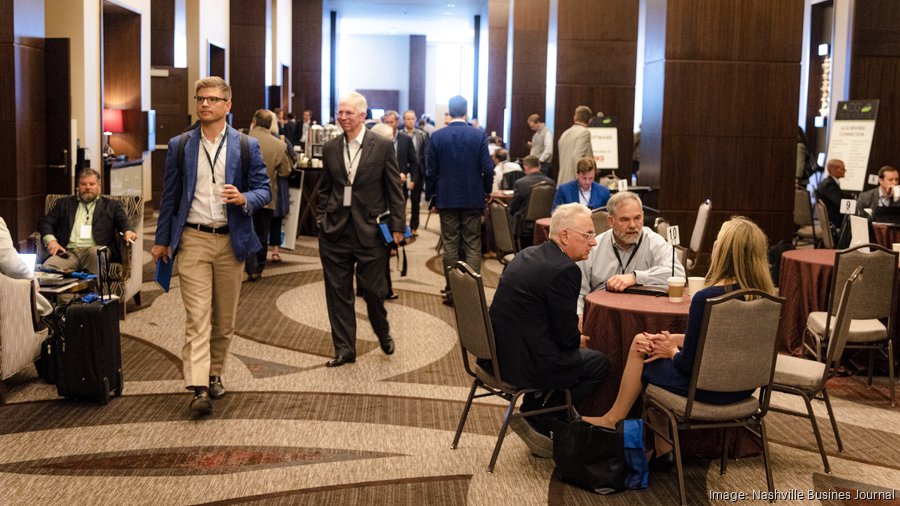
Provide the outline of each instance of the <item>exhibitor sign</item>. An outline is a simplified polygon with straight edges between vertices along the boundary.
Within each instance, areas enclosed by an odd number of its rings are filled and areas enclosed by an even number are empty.
[[[845,177],[840,180],[840,188],[845,191],[863,191],[875,126],[879,100],[854,100],[839,102],[830,134],[827,156],[827,160],[838,159],[844,162],[846,169]]]
[[[610,116],[601,118],[596,118],[588,129],[590,133],[592,151],[596,165],[598,169],[618,169],[618,156],[617,129],[613,120]]]

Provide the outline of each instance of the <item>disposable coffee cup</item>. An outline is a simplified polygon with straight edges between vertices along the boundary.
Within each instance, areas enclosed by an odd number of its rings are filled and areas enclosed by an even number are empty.
[[[698,292],[704,288],[705,282],[705,277],[688,277],[688,288],[689,296],[692,297]]]
[[[895,251],[900,252],[900,243],[892,243],[892,250]]]
[[[683,300],[685,285],[685,278],[681,277],[670,277],[668,280],[668,294],[670,302],[678,303]]]
[[[893,200],[895,201],[900,200],[900,186],[896,185],[892,187]]]

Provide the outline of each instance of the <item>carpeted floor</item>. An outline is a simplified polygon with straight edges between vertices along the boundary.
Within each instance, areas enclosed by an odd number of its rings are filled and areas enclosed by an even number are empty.
[[[151,282],[144,283],[142,307],[129,306],[127,319],[121,323],[125,394],[108,405],[63,400],[29,368],[12,378],[7,405],[0,407],[0,504],[251,504],[484,505],[677,504],[678,497],[675,473],[653,472],[648,490],[598,496],[553,479],[553,461],[533,457],[514,434],[507,436],[494,474],[485,471],[503,414],[503,405],[487,401],[474,405],[458,450],[448,449],[470,384],[461,366],[453,310],[441,304],[436,219],[431,224],[409,248],[409,277],[393,276],[399,299],[386,304],[398,352],[387,357],[379,349],[361,301],[358,305],[358,363],[335,369],[323,367],[332,350],[316,239],[302,236],[295,251],[282,253],[285,262],[268,265],[261,281],[243,284],[237,328],[224,375],[228,396],[214,403],[213,415],[197,420],[188,411],[189,394],[182,387],[180,363],[184,316],[177,277],[167,295]],[[900,408],[889,408],[886,379],[877,377],[875,388],[867,390],[859,377],[834,379],[830,387],[847,452],[838,454],[823,405],[815,404],[833,471],[825,475],[808,421],[775,413],[767,416],[776,488],[790,499],[781,503],[864,504],[900,504],[900,500],[806,499],[811,492],[892,491],[900,487]],[[726,476],[719,476],[718,463],[697,457],[686,459],[688,504],[727,504],[709,491],[738,494],[766,488],[761,456],[731,461]],[[495,260],[486,260],[483,271],[490,301],[502,268]],[[149,252],[156,219],[147,219],[144,248]],[[797,399],[776,395],[775,403],[802,409]],[[153,279],[149,253],[145,253],[144,279]]]

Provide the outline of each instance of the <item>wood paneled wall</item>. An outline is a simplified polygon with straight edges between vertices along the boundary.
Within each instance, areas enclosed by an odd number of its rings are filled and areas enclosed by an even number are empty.
[[[511,73],[507,78],[512,80],[510,98],[510,119],[508,149],[512,158],[528,155],[529,150],[526,143],[531,140],[533,133],[527,124],[527,117],[535,113],[544,116],[546,105],[547,57],[549,11],[549,0],[512,0],[512,17],[509,21],[509,29],[512,33],[512,47],[508,50],[513,62]]]
[[[426,73],[427,54],[426,35],[409,35],[409,78],[408,101],[408,108],[416,111],[417,115],[421,115],[425,109]],[[399,111],[402,119],[403,111]]]
[[[43,202],[46,191],[46,172],[44,126],[45,103],[44,84],[45,59],[44,40],[44,2],[24,2],[12,0],[0,0],[0,77],[0,128],[0,157],[4,184],[0,185],[0,214],[8,225],[14,242],[24,245],[28,235],[35,230],[43,209]]]
[[[647,0],[647,12],[641,167],[641,181],[658,186],[661,213],[679,226],[685,243],[690,236],[699,204],[706,198],[712,199],[713,213],[702,251],[708,254],[719,225],[733,214],[746,215],[758,223],[774,242],[790,236],[792,230],[793,180],[795,164],[803,11],[803,0],[746,0],[722,2],[717,0]]]
[[[507,60],[509,29],[509,0],[488,0],[488,64],[487,79],[488,83],[487,94],[487,115],[484,127],[487,132],[495,131],[502,136],[504,129],[504,111],[506,104],[507,70]]]
[[[849,94],[851,99],[880,99],[878,115],[869,162],[868,173],[876,173],[882,165],[900,166],[900,140],[897,135],[900,130],[900,66],[900,2],[893,0],[867,0],[856,3],[854,19],[854,39]]]
[[[321,85],[322,81],[322,46],[323,26],[322,22],[323,6],[322,0],[293,0],[292,15],[292,52],[291,81],[293,88],[292,111],[297,115],[298,121],[302,121],[302,111],[310,108],[314,120],[321,123],[322,93]]]
[[[232,126],[239,128],[249,127],[254,112],[266,105],[265,53],[266,41],[266,13],[268,0],[246,0],[239,2],[230,2],[230,30],[229,57],[231,72],[228,80],[232,90]]]
[[[174,66],[174,39],[175,17],[175,0],[151,0],[151,16],[150,20],[151,26],[151,66]]]
[[[635,79],[639,3],[632,0],[567,0],[559,2],[558,16],[556,118],[548,118],[548,125],[554,133],[554,139],[558,140],[563,131],[572,126],[575,108],[580,105],[587,105],[596,113],[600,111],[615,118],[618,126],[619,177],[627,177],[631,170],[633,138]],[[554,150],[554,158],[558,161],[558,151]]]

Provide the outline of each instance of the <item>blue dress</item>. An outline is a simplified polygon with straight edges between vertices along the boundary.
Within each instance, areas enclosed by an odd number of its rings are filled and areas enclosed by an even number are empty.
[[[706,300],[717,297],[738,288],[734,286],[710,286],[693,295],[690,308],[687,328],[682,349],[672,360],[661,359],[645,364],[642,375],[642,382],[652,384],[682,396],[687,396],[700,333]],[[736,402],[750,397],[754,391],[730,392],[715,392],[698,389],[695,397],[697,401],[713,404],[726,404]]]

